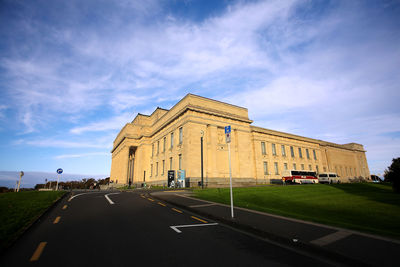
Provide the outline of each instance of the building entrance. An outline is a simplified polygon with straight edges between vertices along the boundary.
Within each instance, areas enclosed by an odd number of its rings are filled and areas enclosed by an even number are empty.
[[[128,172],[127,177],[126,184],[130,184],[134,183],[134,170],[135,158],[135,154],[137,147],[131,147],[129,150],[128,167]]]

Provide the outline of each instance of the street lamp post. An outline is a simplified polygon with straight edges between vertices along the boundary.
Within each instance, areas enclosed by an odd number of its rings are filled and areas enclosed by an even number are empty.
[[[203,171],[203,139],[204,131],[201,131],[201,181],[202,189],[204,189]]]

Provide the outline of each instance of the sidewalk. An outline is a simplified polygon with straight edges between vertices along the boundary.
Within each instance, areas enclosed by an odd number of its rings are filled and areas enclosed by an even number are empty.
[[[265,213],[236,207],[234,209],[234,219],[231,218],[231,213],[230,206],[213,202],[192,198],[189,191],[163,191],[150,193],[152,196],[159,199],[214,220],[234,227],[267,239],[302,250],[351,266],[398,266],[398,255],[400,252],[400,241],[387,238],[324,225]]]

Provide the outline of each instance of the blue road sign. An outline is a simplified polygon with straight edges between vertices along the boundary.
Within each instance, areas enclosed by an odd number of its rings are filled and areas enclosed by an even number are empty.
[[[231,126],[229,125],[230,126],[225,126],[225,134],[231,133]]]
[[[57,173],[60,174],[63,172],[63,169],[59,168],[58,170],[57,168]]]

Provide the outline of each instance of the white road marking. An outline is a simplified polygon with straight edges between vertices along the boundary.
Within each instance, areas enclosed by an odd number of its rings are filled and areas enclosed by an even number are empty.
[[[68,199],[68,203],[69,202],[76,197],[87,194],[100,193],[104,193],[102,192],[88,192],[86,193],[82,193],[72,196]]]
[[[171,226],[169,227],[178,233],[182,233],[181,232],[178,228],[194,227],[205,226],[209,226],[218,225],[218,223],[210,223],[206,224],[201,224],[185,225],[181,225]]]
[[[332,243],[347,237],[352,234],[352,233],[345,231],[338,231],[336,232],[322,237],[309,242],[311,243],[320,246],[324,246]]]
[[[108,195],[117,194],[121,194],[119,193],[108,193],[110,194],[106,194],[105,197],[109,202],[111,204],[115,204],[108,196]]]
[[[370,238],[381,240],[397,244],[400,244],[400,240],[396,240],[392,238],[388,238],[386,237],[369,234],[347,229],[331,226],[326,225],[318,223],[306,221],[298,219],[293,218],[285,217],[278,215],[262,212],[245,208],[239,207],[233,207],[236,209],[258,214],[262,215],[286,220],[287,221],[299,222],[305,224],[316,226],[328,229],[332,229],[332,230],[349,232],[349,233],[358,235]],[[226,207],[230,208],[230,205],[203,200],[200,200],[206,203],[213,203],[217,205]],[[199,199],[185,195],[181,194],[177,194],[175,193],[174,195],[185,198],[194,200],[199,201]]]
[[[209,204],[204,204],[194,205],[188,206],[191,208],[206,207],[210,206],[219,205],[215,203],[207,203]]]

